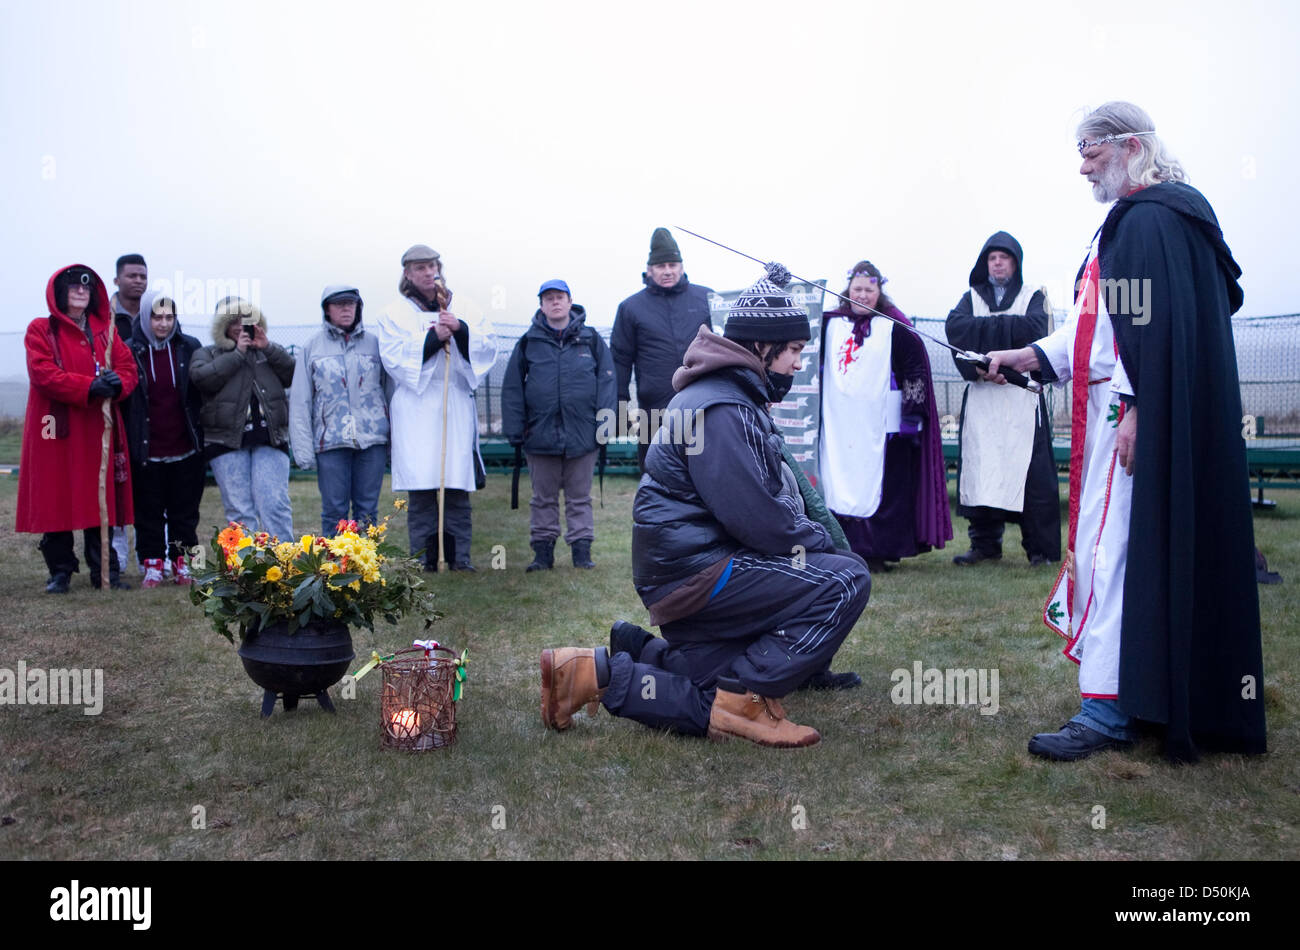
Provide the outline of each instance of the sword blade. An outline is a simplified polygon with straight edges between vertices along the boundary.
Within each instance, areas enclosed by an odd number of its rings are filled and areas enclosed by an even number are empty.
[[[843,295],[823,287],[823,292],[831,295],[850,305],[859,307],[904,327],[912,332],[937,344],[964,358],[973,358],[964,351],[888,314],[854,301]],[[673,226],[679,230],[765,266],[767,262],[744,252],[680,226]],[[814,281],[803,278],[791,272],[791,277],[808,284],[816,285]]]
[[[985,355],[966,350],[962,350],[891,315],[854,301],[847,297],[823,287],[823,292],[831,295],[846,303],[868,311],[874,315],[882,317],[950,351],[961,359],[987,367],[991,362]],[[676,229],[755,262],[765,266],[767,262],[744,252],[681,226],[674,226]],[[1002,373],[1008,382],[1036,393],[1042,393],[1042,384],[1009,370],[1003,369]],[[791,278],[816,286],[815,282],[790,272]]]

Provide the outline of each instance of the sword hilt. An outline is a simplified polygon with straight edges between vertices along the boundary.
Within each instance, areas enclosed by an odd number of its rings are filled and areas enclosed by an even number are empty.
[[[998,372],[1011,384],[1027,390],[1032,393],[1040,394],[1044,391],[1041,383],[1026,376],[1008,367],[1001,366]],[[968,351],[961,354],[963,358],[978,365],[986,371],[991,364],[991,358],[983,354]]]

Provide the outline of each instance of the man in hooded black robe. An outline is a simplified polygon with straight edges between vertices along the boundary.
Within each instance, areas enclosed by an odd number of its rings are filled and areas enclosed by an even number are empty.
[[[982,381],[969,361],[953,357],[957,370],[968,383],[961,403],[958,475],[958,513],[969,520],[970,551],[952,558],[955,565],[972,565],[1001,558],[1005,522],[1019,523],[1025,554],[1033,566],[1060,561],[1060,491],[1053,453],[1051,424],[1045,397],[1014,389],[998,388]],[[968,278],[970,287],[947,317],[945,328],[949,342],[960,349],[984,352],[1022,347],[1052,331],[1052,313],[1045,289],[1024,285],[1023,253],[1019,240],[1004,230],[988,237]]]

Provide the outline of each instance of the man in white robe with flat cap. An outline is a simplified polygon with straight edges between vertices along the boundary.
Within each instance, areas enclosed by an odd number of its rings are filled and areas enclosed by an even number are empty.
[[[445,489],[443,536],[445,559],[452,570],[473,571],[470,491],[475,491],[484,471],[478,449],[478,430],[474,391],[495,362],[497,350],[494,334],[486,323],[470,324],[438,304],[443,277],[440,255],[427,245],[417,244],[402,255],[403,274],[399,283],[400,296],[381,311],[375,323],[382,363],[395,385],[391,402],[392,490],[409,492],[409,526],[411,553],[424,549],[426,569],[436,570],[439,547],[438,488]]]

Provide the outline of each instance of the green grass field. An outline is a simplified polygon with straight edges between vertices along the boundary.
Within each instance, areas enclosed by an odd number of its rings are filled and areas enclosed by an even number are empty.
[[[21,457],[21,451],[23,420],[0,417],[0,465],[17,465]]]
[[[1300,852],[1300,722],[1295,682],[1300,671],[1300,493],[1278,491],[1278,509],[1256,516],[1257,539],[1285,584],[1261,588],[1270,755],[1263,757],[1210,756],[1194,767],[1171,767],[1152,741],[1075,764],[1046,764],[1025,752],[1030,734],[1059,726],[1077,707],[1075,671],[1037,615],[1054,574],[1027,567],[1010,526],[1002,562],[967,570],[950,565],[963,540],[876,578],[871,601],[834,665],[861,673],[864,687],[841,694],[795,694],[786,704],[792,718],[822,731],[820,746],[792,752],[662,735],[602,712],[562,734],[545,731],[538,716],[538,653],[545,646],[604,644],[611,619],[646,620],[630,581],[631,478],[609,479],[597,517],[596,571],[574,571],[561,543],[554,572],[527,575],[527,512],[508,510],[508,478],[495,474],[474,501],[476,574],[433,577],[446,618],[434,629],[438,639],[471,652],[470,680],[459,710],[459,743],[449,750],[410,755],[379,749],[378,673],[366,677],[332,717],[311,705],[259,720],[260,691],[245,675],[233,647],[211,630],[180,587],[99,594],[78,574],[68,597],[48,597],[35,537],[12,534],[16,479],[0,479],[0,667],[103,668],[106,694],[101,716],[68,706],[0,706],[0,859],[491,858],[1284,859]],[[919,661],[925,666],[998,669],[999,711],[983,716],[976,707],[894,705],[890,673]],[[315,531],[320,506],[313,481],[294,481],[291,486],[298,529]],[[355,634],[358,655],[410,644],[413,625]],[[210,485],[204,499],[202,538],[221,520],[218,492]],[[504,546],[506,570],[490,569],[496,545]]]

